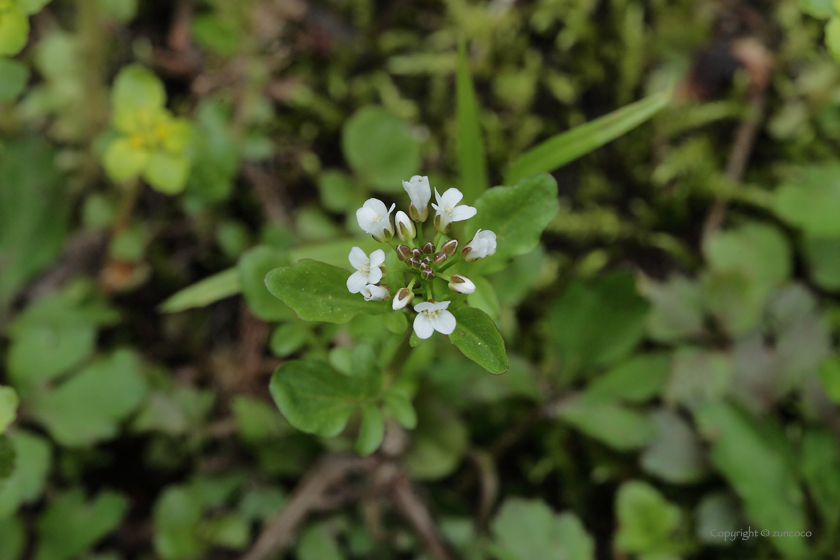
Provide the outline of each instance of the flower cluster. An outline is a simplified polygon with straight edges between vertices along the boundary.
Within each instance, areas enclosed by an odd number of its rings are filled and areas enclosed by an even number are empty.
[[[391,287],[380,283],[388,271],[406,285],[398,289],[393,298],[392,308],[399,311],[410,304],[416,296],[425,300],[414,305],[415,317],[413,327],[418,338],[427,339],[436,331],[449,336],[456,328],[456,319],[448,309],[451,301],[436,302],[432,297],[432,282],[436,277],[446,281],[452,291],[463,294],[472,294],[477,287],[470,279],[460,274],[449,276],[442,272],[461,261],[469,262],[492,255],[496,249],[496,234],[488,230],[478,230],[473,239],[458,253],[458,240],[448,238],[452,223],[466,220],[476,215],[476,208],[460,203],[464,196],[458,189],[452,188],[441,194],[434,190],[436,202],[431,204],[435,212],[433,223],[437,233],[433,240],[425,241],[423,234],[423,225],[428,219],[432,191],[427,176],[414,176],[408,181],[403,181],[403,186],[410,199],[409,212],[397,211],[393,224],[390,216],[396,207],[393,203],[389,209],[381,200],[370,198],[355,212],[359,226],[377,241],[389,244],[406,267],[391,271],[384,269],[385,252],[380,249],[372,252],[369,257],[360,247],[353,247],[348,259],[356,271],[347,279],[347,288],[352,294],[360,293],[369,301],[383,301],[391,298]]]

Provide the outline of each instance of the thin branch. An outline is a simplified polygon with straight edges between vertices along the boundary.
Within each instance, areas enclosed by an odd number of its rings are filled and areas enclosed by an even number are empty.
[[[453,560],[444,543],[425,502],[415,493],[407,474],[401,472],[393,481],[392,492],[393,501],[397,508],[411,525],[424,543],[429,553],[434,560]]]

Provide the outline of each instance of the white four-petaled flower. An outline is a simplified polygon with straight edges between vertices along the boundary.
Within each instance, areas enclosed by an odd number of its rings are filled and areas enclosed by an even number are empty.
[[[416,335],[421,339],[429,339],[435,330],[446,336],[454,332],[456,325],[456,320],[453,314],[447,310],[451,301],[435,302],[421,302],[414,306],[414,309],[418,314],[414,321],[413,326]]]
[[[457,273],[456,275],[452,276],[448,285],[450,289],[456,292],[468,295],[475,293],[476,288],[475,284],[468,278]]]
[[[387,286],[381,286],[373,284],[368,284],[360,289],[366,301],[380,301],[387,300],[390,295],[390,291]]]
[[[411,202],[410,213],[417,221],[425,221],[428,216],[428,206],[431,196],[431,188],[427,177],[418,175],[411,177],[410,181],[403,181],[402,184],[409,197]]]
[[[477,212],[476,208],[470,206],[457,204],[463,199],[463,195],[457,188],[449,188],[441,196],[435,188],[435,193],[437,204],[432,204],[433,208],[437,211],[435,218],[435,227],[440,231],[445,233],[448,232],[451,222],[463,221],[473,217]]]
[[[376,250],[371,253],[370,258],[360,247],[353,247],[350,252],[349,257],[350,264],[357,270],[347,279],[347,287],[350,292],[355,294],[361,292],[366,285],[378,283],[382,277],[382,271],[379,267],[385,262],[385,254],[383,250]]]
[[[358,209],[356,213],[357,220],[362,230],[371,235],[378,241],[386,241],[392,237],[394,232],[393,226],[390,219],[390,213],[395,209],[395,203],[388,209],[382,201],[374,198],[370,198],[364,203],[362,208]]]
[[[488,229],[483,231],[479,229],[472,240],[466,245],[462,252],[465,259],[469,262],[489,256],[495,253],[497,245],[496,240],[496,234]]]

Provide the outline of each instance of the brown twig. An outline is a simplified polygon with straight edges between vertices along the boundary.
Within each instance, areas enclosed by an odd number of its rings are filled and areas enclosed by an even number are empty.
[[[285,225],[289,225],[291,220],[286,209],[287,205],[284,202],[282,185],[278,179],[255,164],[247,163],[242,166],[243,173],[247,180],[253,185],[255,193],[262,203],[266,213],[266,217],[272,222]]]
[[[436,560],[451,560],[452,557],[444,544],[432,517],[426,505],[415,492],[408,477],[404,472],[400,472],[394,479],[392,487],[392,495],[395,506],[412,526],[424,543],[430,555]]]
[[[253,547],[240,560],[264,560],[277,551],[286,549],[292,544],[298,528],[310,513],[323,509],[330,501],[330,493],[352,474],[369,470],[376,464],[376,458],[366,457],[328,456],[307,475],[301,481],[280,514],[264,528]]]

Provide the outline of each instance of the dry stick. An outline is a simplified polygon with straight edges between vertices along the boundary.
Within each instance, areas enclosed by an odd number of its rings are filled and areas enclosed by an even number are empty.
[[[279,550],[284,550],[292,544],[298,528],[309,514],[326,506],[329,502],[329,491],[342,482],[351,474],[370,470],[375,463],[375,459],[367,457],[328,456],[312,471],[302,479],[279,516],[277,517],[264,528],[251,550],[243,556],[240,560],[262,560]]]
[[[406,473],[402,473],[393,480],[392,492],[393,502],[421,538],[432,557],[436,560],[451,560],[452,558],[442,540],[432,517],[426,505],[414,491]]]
[[[747,118],[742,121],[736,132],[726,169],[726,177],[733,183],[739,183],[742,177],[753,148],[760,126],[764,118],[766,102],[766,95],[764,91],[760,91],[752,97]],[[704,224],[703,233],[704,238],[718,230],[722,226],[727,207],[726,199],[718,197]]]

